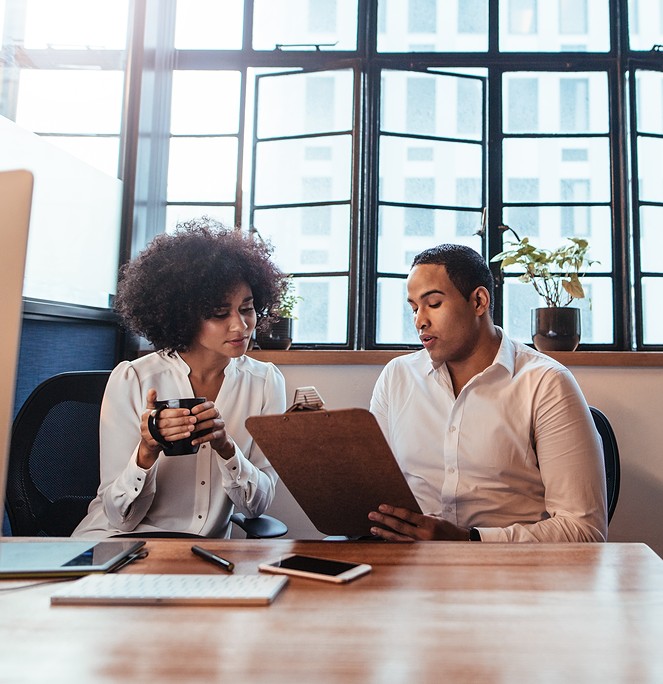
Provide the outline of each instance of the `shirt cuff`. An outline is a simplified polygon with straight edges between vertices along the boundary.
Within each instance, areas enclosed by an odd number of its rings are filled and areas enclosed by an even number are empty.
[[[240,486],[240,481],[242,473],[242,466],[241,459],[243,455],[238,446],[235,443],[235,453],[230,459],[224,459],[220,454],[216,454],[218,463],[221,471],[223,485]]]

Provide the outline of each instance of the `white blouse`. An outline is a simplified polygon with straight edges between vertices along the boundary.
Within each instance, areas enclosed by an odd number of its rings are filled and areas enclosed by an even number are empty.
[[[90,504],[88,513],[71,536],[98,538],[126,532],[180,531],[214,537],[228,537],[230,531],[229,518],[235,508],[249,517],[261,515],[273,501],[277,475],[244,426],[245,419],[252,415],[284,413],[286,407],[284,377],[273,364],[260,362],[245,356],[231,360],[225,371],[225,377],[215,403],[236,446],[235,456],[225,461],[205,442],[196,454],[170,457],[161,454],[150,470],[141,469],[136,463],[140,433],[140,420],[146,406],[147,390],[155,387],[158,400],[195,396],[189,380],[189,367],[179,355],[172,357],[163,352],[155,352],[131,362],[122,362],[112,372],[103,399],[100,424],[100,460],[101,480],[97,496]]]

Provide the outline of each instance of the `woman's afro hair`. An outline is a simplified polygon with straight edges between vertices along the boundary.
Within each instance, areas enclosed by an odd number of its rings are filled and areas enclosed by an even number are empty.
[[[126,327],[133,332],[144,337],[157,349],[163,349],[169,353],[186,351],[196,337],[202,321],[211,317],[237,286],[244,282],[251,288],[259,326],[272,316],[287,288],[287,276],[270,260],[271,246],[236,229],[226,227],[210,218],[202,217],[178,224],[174,233],[157,235],[143,252],[121,269],[115,306]]]

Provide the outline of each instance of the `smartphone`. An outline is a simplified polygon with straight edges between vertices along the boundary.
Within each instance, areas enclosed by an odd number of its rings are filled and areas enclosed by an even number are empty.
[[[280,560],[270,563],[259,564],[259,570],[263,572],[291,575],[337,583],[343,583],[348,582],[370,572],[372,568],[369,564],[360,564],[292,554],[282,556]]]

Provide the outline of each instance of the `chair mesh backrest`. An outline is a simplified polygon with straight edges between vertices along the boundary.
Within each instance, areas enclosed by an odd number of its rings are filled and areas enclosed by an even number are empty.
[[[37,432],[29,457],[29,469],[30,477],[35,486],[51,503],[66,496],[79,496],[94,497],[99,485],[99,468],[90,468],[89,463],[92,458],[98,463],[99,419],[99,405],[76,401],[67,400],[56,405],[47,414]]]
[[[59,374],[45,381],[35,389],[25,402],[14,421],[7,478],[6,507],[13,535],[24,536],[68,536],[82,519],[99,486],[99,419],[101,403],[109,371],[83,371]]]

